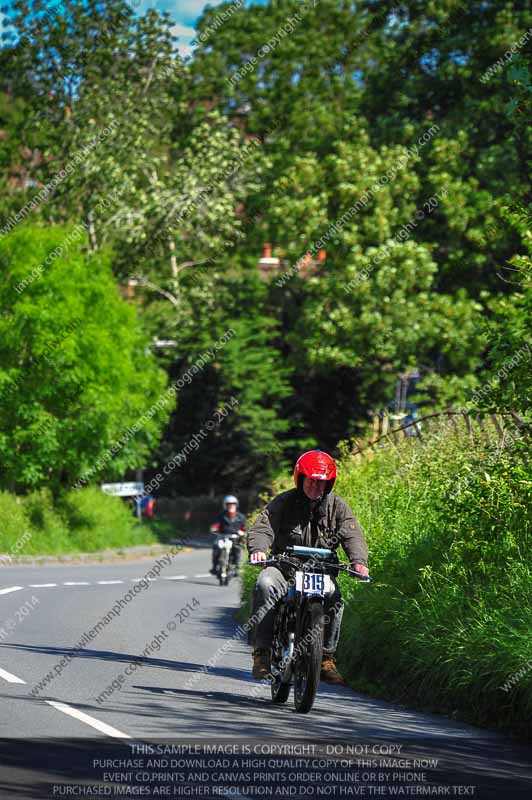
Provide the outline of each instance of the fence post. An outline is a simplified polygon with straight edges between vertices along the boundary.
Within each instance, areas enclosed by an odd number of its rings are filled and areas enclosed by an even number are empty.
[[[447,411],[447,417],[449,421],[452,425],[455,433],[459,432],[458,431],[458,428],[457,423],[452,412],[451,411]]]
[[[499,442],[502,444],[504,441],[504,431],[498,419],[496,414],[492,414],[491,417],[492,422],[497,432]]]
[[[464,419],[467,431],[472,439],[473,436],[473,427],[468,413],[464,411],[461,411],[462,415]]]

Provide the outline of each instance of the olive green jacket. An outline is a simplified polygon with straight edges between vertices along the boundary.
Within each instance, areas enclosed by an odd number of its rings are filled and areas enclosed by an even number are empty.
[[[271,500],[258,516],[248,533],[248,549],[250,553],[271,551],[272,555],[283,553],[287,545],[304,545],[310,543],[311,502],[294,488],[280,494]],[[312,546],[329,548],[335,551],[340,544],[350,561],[367,566],[367,545],[362,529],[350,508],[342,498],[332,492],[327,494],[318,507],[316,519],[317,527],[317,539]]]

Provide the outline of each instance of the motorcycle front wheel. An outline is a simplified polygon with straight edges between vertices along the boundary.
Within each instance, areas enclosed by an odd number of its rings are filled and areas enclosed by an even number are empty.
[[[319,683],[322,658],[324,618],[323,606],[318,602],[309,602],[305,609],[301,629],[299,646],[300,652],[295,665],[294,698],[296,711],[300,713],[308,713],[312,708]]]
[[[220,557],[218,568],[218,577],[220,586],[227,585],[227,567],[226,558],[223,553],[219,555]]]

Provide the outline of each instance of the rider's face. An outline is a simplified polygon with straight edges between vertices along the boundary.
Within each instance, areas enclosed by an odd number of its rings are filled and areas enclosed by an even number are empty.
[[[307,477],[309,476],[304,476],[303,485],[303,490],[305,494],[308,498],[312,500],[316,500],[320,498],[323,494],[325,490],[326,486],[326,481],[312,478]]]
[[[231,516],[235,515],[236,511],[236,503],[227,503],[226,507],[227,513]]]

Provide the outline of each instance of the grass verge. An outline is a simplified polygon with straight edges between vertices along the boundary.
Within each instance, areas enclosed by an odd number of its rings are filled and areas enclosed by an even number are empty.
[[[22,555],[58,555],[169,542],[177,534],[171,524],[161,519],[144,520],[139,524],[128,505],[120,498],[109,496],[96,488],[85,488],[67,493],[54,503],[50,492],[43,490],[22,497],[0,491],[0,553],[10,557]]]

